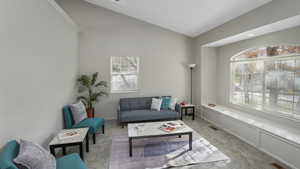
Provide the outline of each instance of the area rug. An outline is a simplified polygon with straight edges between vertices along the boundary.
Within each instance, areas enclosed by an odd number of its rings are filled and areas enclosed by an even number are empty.
[[[154,169],[177,168],[189,168],[197,165],[197,167],[201,166],[204,168],[209,168],[217,166],[223,166],[230,162],[230,158],[220,151],[214,146],[210,144],[207,140],[200,136],[198,133],[194,132],[193,135],[193,150],[188,152],[188,136],[183,136],[180,138],[176,136],[164,137],[157,138],[137,139],[133,140],[133,156],[129,158],[129,150],[128,139],[127,134],[123,134],[113,135],[112,140],[111,154],[110,161],[110,169]]]

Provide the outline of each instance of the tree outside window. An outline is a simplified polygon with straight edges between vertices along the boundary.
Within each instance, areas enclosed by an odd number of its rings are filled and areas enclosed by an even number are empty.
[[[244,105],[269,111],[295,115],[300,115],[300,46],[284,45],[270,46],[252,49],[240,53],[231,59],[231,70],[232,74],[231,89],[231,103],[235,104]]]
[[[139,64],[139,58],[137,57],[111,57],[111,92],[113,93],[126,92],[133,92],[137,90],[138,88],[138,84]]]

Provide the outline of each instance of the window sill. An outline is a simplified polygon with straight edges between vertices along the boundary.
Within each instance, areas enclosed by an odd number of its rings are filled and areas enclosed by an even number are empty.
[[[299,148],[300,146],[300,134],[297,128],[293,128],[281,125],[273,122],[269,120],[258,117],[255,116],[250,114],[245,111],[234,109],[224,106],[220,105],[214,106],[216,107],[211,107],[205,104],[201,105],[207,109],[208,109],[212,110],[221,114],[227,116],[245,123],[255,127],[263,130],[267,132],[275,135],[297,145]]]
[[[112,91],[109,93],[113,94],[117,94],[130,93],[134,93],[139,91],[137,90],[127,90],[125,91]]]
[[[259,113],[262,113],[271,115],[276,117],[283,118],[294,121],[300,123],[300,117],[299,115],[291,114],[286,113],[281,111],[272,111],[265,109],[264,109],[261,107],[250,106],[242,104],[238,104],[230,103],[231,106],[240,110],[246,109],[247,112],[250,112],[254,110]]]

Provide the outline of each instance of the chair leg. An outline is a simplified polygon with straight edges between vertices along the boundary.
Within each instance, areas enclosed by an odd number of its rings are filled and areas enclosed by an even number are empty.
[[[102,128],[102,132],[104,135],[105,131],[105,125],[103,125]]]
[[[96,134],[93,134],[93,143],[96,144]]]
[[[122,125],[122,128],[124,128],[124,123],[120,124]]]

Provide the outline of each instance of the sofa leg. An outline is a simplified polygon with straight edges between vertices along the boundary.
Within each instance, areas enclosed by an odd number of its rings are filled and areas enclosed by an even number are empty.
[[[93,143],[96,144],[96,134],[93,134]]]
[[[105,126],[103,124],[102,128],[102,132],[104,135],[105,131]]]

